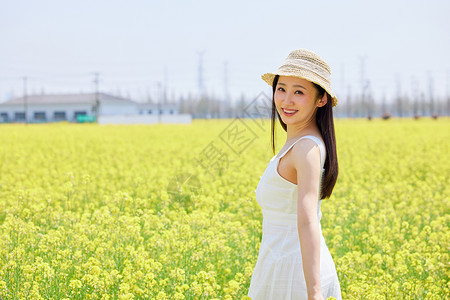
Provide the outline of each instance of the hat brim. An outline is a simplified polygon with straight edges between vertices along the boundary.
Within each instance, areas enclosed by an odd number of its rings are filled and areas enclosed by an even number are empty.
[[[335,95],[331,90],[331,87],[328,86],[322,82],[318,82],[318,80],[314,80],[311,78],[317,78],[317,76],[308,76],[307,71],[306,73],[301,75],[297,74],[293,74],[288,72],[277,72],[275,73],[266,73],[262,75],[261,76],[261,77],[268,85],[273,86],[273,82],[276,75],[282,76],[295,77],[304,79],[314,83],[320,86],[331,96],[332,100],[332,105],[333,107],[337,105],[338,101],[338,100]]]

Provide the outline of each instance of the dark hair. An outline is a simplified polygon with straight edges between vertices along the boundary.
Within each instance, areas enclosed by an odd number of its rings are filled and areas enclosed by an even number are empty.
[[[326,150],[326,158],[324,164],[324,173],[322,178],[320,194],[320,199],[324,199],[330,197],[337,180],[338,174],[338,164],[336,148],[335,131],[334,126],[331,96],[327,93],[327,104],[317,109],[316,116],[316,122],[325,144]],[[271,141],[273,153],[275,154],[275,118],[278,118],[282,128],[287,132],[287,125],[282,120],[276,109],[274,98],[277,83],[280,75],[276,75],[273,81],[272,111],[271,112]],[[317,90],[317,98],[322,98],[326,91],[320,86],[314,83],[313,83]]]

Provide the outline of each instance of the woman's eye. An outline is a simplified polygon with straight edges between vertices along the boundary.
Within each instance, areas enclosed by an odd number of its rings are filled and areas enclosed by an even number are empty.
[[[280,91],[284,91],[284,88],[280,87],[277,89]]]
[[[299,94],[303,94],[303,92],[299,90],[298,90],[294,93]]]

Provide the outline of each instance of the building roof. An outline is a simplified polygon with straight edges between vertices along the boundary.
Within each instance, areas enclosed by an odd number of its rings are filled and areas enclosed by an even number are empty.
[[[27,96],[27,104],[95,104],[96,98],[96,93],[86,93],[84,94],[54,94],[32,95]],[[136,104],[136,102],[128,99],[107,94],[103,93],[99,93],[99,97],[100,103],[117,103]],[[16,104],[24,105],[24,96],[19,98],[15,98],[5,102],[0,103],[0,105],[18,105]]]

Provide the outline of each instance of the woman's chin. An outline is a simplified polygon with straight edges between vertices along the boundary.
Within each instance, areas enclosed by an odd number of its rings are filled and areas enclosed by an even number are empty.
[[[297,123],[295,119],[296,118],[288,117],[282,117],[282,120],[286,125],[291,124],[289,125]]]

